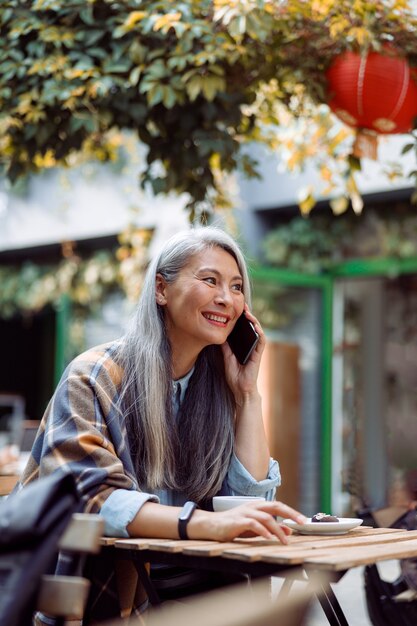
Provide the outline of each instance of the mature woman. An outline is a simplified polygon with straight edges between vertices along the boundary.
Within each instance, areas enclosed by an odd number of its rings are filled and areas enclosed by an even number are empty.
[[[287,529],[276,521],[275,516],[285,516],[303,522],[303,515],[274,499],[280,476],[277,462],[271,459],[265,437],[257,379],[265,338],[259,323],[250,311],[250,287],[244,258],[235,241],[222,230],[212,227],[202,227],[180,233],[170,239],[149,266],[142,293],[129,330],[121,340],[91,349],[78,357],[68,366],[46,411],[27,467],[22,478],[22,484],[61,468],[74,474],[87,511],[98,512],[105,518],[106,534],[123,537],[155,537],[230,540],[244,533],[286,541]],[[261,337],[246,365],[239,365],[226,340],[243,310]],[[252,502],[225,512],[212,512],[211,498],[218,493],[264,496],[267,500]]]

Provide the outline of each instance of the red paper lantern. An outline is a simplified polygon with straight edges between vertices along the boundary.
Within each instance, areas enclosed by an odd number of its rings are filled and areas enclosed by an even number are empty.
[[[348,51],[338,56],[331,65],[326,74],[329,87],[329,105],[333,112],[344,122],[352,127],[369,129],[378,133],[408,133],[412,128],[414,119],[417,115],[417,87],[415,71],[411,70],[407,60],[398,55],[394,56],[391,48],[384,54],[373,52],[363,55]]]

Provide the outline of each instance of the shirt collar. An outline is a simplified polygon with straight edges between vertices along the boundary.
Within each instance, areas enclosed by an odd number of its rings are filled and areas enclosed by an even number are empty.
[[[173,381],[173,387],[174,397],[179,397],[179,403],[182,403],[191,377],[194,372],[195,366],[193,366],[190,371],[181,378],[177,379],[178,380]],[[178,393],[178,389],[181,391]]]

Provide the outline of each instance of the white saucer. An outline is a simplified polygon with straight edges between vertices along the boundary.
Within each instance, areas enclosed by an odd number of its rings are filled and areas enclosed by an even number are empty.
[[[284,519],[282,523],[301,534],[316,535],[336,535],[345,534],[351,530],[359,526],[363,523],[363,519],[351,518],[339,518],[339,522],[312,522],[311,518],[304,524],[298,524],[294,521],[290,519]]]

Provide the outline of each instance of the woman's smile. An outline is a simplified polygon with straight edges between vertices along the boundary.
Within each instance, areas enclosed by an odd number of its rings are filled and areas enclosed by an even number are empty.
[[[218,314],[212,313],[203,313],[203,316],[208,320],[213,323],[217,325],[223,326],[227,325],[227,324],[230,319],[230,317],[224,316]]]

